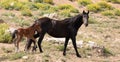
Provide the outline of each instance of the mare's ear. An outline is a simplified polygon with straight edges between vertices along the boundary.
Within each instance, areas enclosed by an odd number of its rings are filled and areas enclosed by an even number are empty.
[[[83,9],[83,14],[85,14],[86,13]]]
[[[88,12],[87,14],[89,14],[89,9]]]

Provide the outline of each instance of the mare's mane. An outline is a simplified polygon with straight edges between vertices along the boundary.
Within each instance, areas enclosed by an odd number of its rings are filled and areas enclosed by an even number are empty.
[[[67,24],[76,22],[76,20],[77,22],[79,18],[79,22],[81,17],[82,17],[82,14],[79,14],[73,17],[66,18],[62,20],[58,20],[52,19],[54,21],[59,21]]]

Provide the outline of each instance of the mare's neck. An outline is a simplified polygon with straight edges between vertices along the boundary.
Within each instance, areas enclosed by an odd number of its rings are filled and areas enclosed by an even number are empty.
[[[83,23],[83,19],[82,15],[77,15],[75,18],[74,26],[76,30],[77,29],[78,30],[80,28]]]

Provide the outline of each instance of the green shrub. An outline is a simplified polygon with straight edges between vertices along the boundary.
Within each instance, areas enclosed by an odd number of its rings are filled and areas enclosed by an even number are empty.
[[[96,19],[92,17],[90,17],[88,22],[91,24],[97,24],[98,23]]]
[[[58,11],[58,8],[56,7],[51,7],[47,10],[39,10],[39,14],[38,15],[42,16],[44,14],[48,14],[53,13]]]
[[[70,11],[68,10],[62,10],[64,11],[60,11],[59,14],[64,17],[70,17],[71,15],[70,16]]]
[[[24,4],[21,9],[22,10],[30,9],[30,7],[28,5]]]
[[[68,9],[74,8],[72,6],[67,4],[62,4],[64,5],[60,5],[57,7],[61,10]]]
[[[4,13],[1,15],[6,16],[10,17],[8,16],[12,17],[16,17],[14,16],[16,15],[10,12],[6,13],[8,12]]]
[[[78,0],[78,4],[81,5],[85,6],[92,3],[92,1],[90,0]]]
[[[10,33],[6,32],[6,30],[7,30],[9,26],[7,24],[3,23],[4,24],[0,24],[0,29],[1,27],[0,32],[0,42],[3,43],[11,43],[11,37]]]
[[[32,10],[36,8],[37,8],[34,4],[33,2],[29,2],[25,3],[26,7],[28,7],[28,9]]]
[[[30,21],[28,21],[21,19],[16,19],[18,20],[14,19],[16,20],[11,20],[16,23],[22,27],[25,26],[29,26],[30,25]]]
[[[53,4],[53,0],[30,0],[30,1],[38,3],[44,3]]]
[[[62,5],[59,5],[58,8],[60,10],[64,10],[62,11],[66,10],[64,11],[68,10],[70,12],[74,13],[78,13],[79,11],[77,9],[70,5],[66,4]]]
[[[31,2],[42,3],[44,1],[42,0],[28,0]]]
[[[48,4],[45,5],[41,3],[26,2],[25,5],[23,6],[23,9],[30,9],[30,10],[36,10],[39,9],[41,7],[44,8],[45,7],[46,8],[48,6]],[[43,6],[43,7],[42,7]],[[46,7],[45,6],[46,6]]]
[[[69,8],[70,12],[75,13],[79,13],[79,10],[78,10],[74,8],[70,8],[70,10]]]
[[[10,60],[16,60],[21,58],[26,55],[24,52],[20,52],[18,53],[14,53],[16,54],[9,55]]]
[[[44,4],[45,3],[53,4],[53,0],[43,0]]]
[[[1,4],[2,6],[0,7],[4,7],[2,8],[9,10],[15,9],[14,8],[15,1],[5,0],[6,1],[2,1]]]
[[[48,4],[37,3],[35,4],[36,8],[37,8],[41,10],[47,10],[52,6]]]
[[[113,16],[114,14],[114,12],[110,10],[105,11],[101,12],[102,15],[107,16]]]
[[[107,0],[105,1],[116,3],[120,4],[120,0]]]
[[[99,2],[95,4],[93,4],[87,5],[87,9],[91,11],[96,12],[100,11],[111,10],[115,8],[111,6],[113,5],[111,5],[104,1],[100,1],[102,2]]]
[[[0,5],[0,7],[10,10],[14,10],[12,9],[18,10],[22,10],[27,9],[34,10],[39,9],[48,10],[50,8],[50,4],[44,4],[46,3],[42,4],[44,3],[40,3],[26,2],[22,2],[15,0],[16,1],[12,0],[7,0],[3,1]],[[47,3],[51,3],[52,2],[48,2],[53,0],[43,0]]]
[[[24,16],[32,16],[31,10],[27,9],[25,9],[21,11],[21,14]]]
[[[89,4],[91,5],[87,5],[87,9],[91,11],[96,12],[100,11],[100,6],[96,4]]]
[[[58,11],[58,7],[54,6],[55,7],[51,7],[49,8],[55,11]]]
[[[59,10],[55,7],[51,7],[47,10],[43,12],[48,13],[53,13],[58,11]]]
[[[15,6],[14,7],[15,10],[21,10],[24,4],[21,2],[16,2]]]
[[[57,46],[57,48],[59,51],[63,51],[64,50],[64,46],[60,45],[61,46]]]
[[[114,55],[109,49],[104,47],[103,50],[103,55],[106,56]]]
[[[111,5],[108,3],[104,1],[100,1],[102,2],[96,3],[100,6],[100,10],[112,10],[113,9],[112,5]]]
[[[114,9],[114,11],[115,15],[120,16],[120,9]]]
[[[26,3],[17,1],[18,0],[5,0],[1,2],[1,7],[8,10],[14,10],[12,9],[18,10],[22,10],[26,4],[28,4],[28,2]],[[29,7],[30,6],[28,6],[28,7]],[[25,8],[26,8],[26,7],[25,6]]]

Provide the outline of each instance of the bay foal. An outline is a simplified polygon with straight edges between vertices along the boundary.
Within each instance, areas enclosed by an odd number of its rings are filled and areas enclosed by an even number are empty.
[[[13,41],[16,48],[16,50],[14,51],[18,52],[19,50],[19,43],[23,37],[23,36],[28,38],[27,39],[27,40],[32,39],[34,43],[34,47],[32,48],[34,48],[38,47],[36,45],[36,41],[34,37],[35,31],[39,32],[40,34],[41,30],[38,24],[38,23],[35,22],[33,25],[27,28],[19,28],[13,32],[12,37],[12,41]],[[25,48],[26,50],[26,47]],[[33,50],[34,50],[35,49],[33,49]]]

